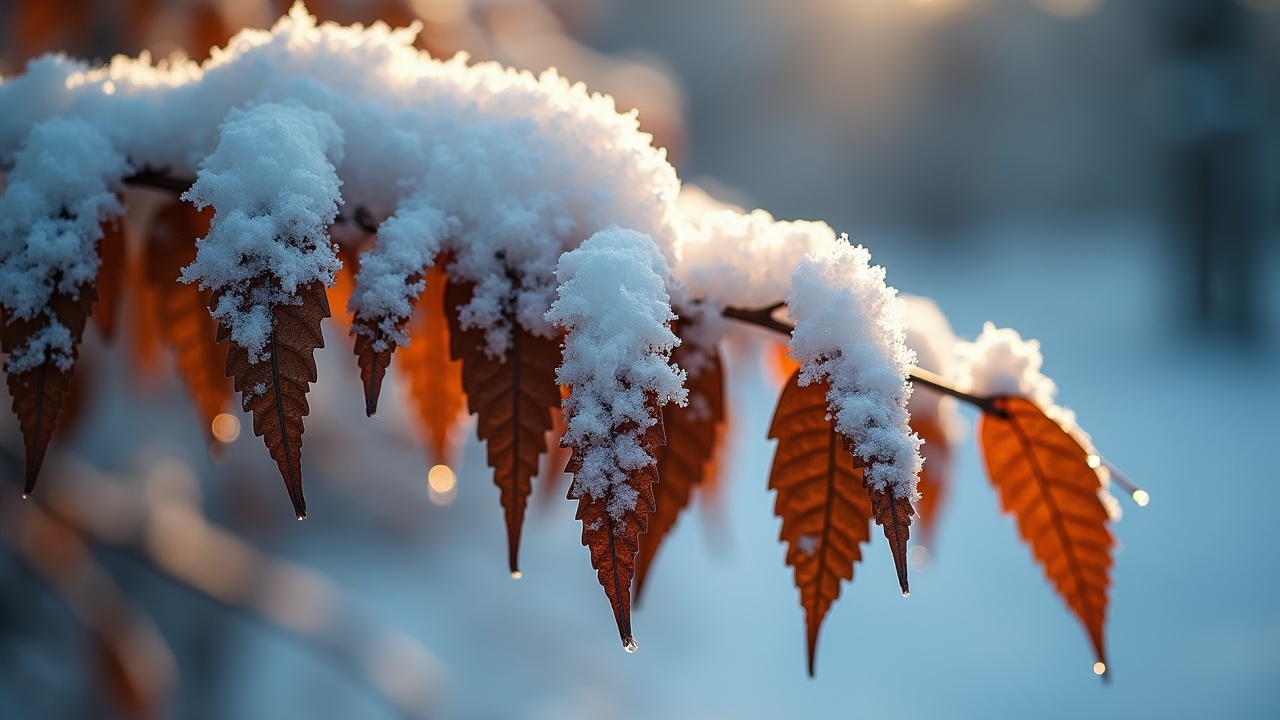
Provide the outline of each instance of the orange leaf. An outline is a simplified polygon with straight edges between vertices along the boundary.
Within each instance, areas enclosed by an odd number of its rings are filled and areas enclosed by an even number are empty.
[[[636,561],[635,595],[639,598],[661,542],[676,522],[680,514],[689,503],[693,489],[714,474],[714,457],[719,441],[725,414],[723,372],[718,350],[713,350],[708,364],[695,376],[691,372],[686,381],[688,404],[684,407],[670,406],[663,413],[669,439],[656,455],[658,476],[662,479],[656,490],[657,507],[649,522],[649,528],[640,541],[640,549]],[[690,352],[687,344],[676,347],[672,354],[672,362],[681,367],[686,365],[685,358]]]
[[[921,451],[924,462],[917,489],[921,496],[918,504],[921,544],[931,548],[938,526],[938,517],[945,502],[952,469],[952,456],[946,433],[938,418],[914,415],[910,418],[910,426],[924,441]],[[919,387],[915,392],[923,392]]]
[[[462,386],[462,365],[449,356],[449,328],[444,306],[446,276],[440,267],[433,267],[426,273],[426,284],[409,324],[410,344],[400,350],[399,366],[409,380],[406,389],[436,463],[446,463],[448,459],[450,434],[466,407],[466,398]]]
[[[209,292],[178,280],[182,268],[196,259],[195,240],[208,233],[209,213],[200,211],[188,203],[175,200],[161,209],[154,220],[148,233],[147,252],[147,279],[154,292],[159,335],[166,344],[174,349],[177,368],[194,402],[206,433],[211,433],[213,418],[226,410],[232,395],[232,385],[226,374],[227,350],[216,341],[217,323],[208,313]]]
[[[860,544],[869,540],[872,504],[863,486],[862,470],[845,448],[845,439],[836,431],[834,422],[827,419],[827,383],[815,382],[801,388],[797,370],[784,387],[768,435],[778,440],[768,487],[777,491],[775,514],[782,519],[780,539],[789,543],[786,562],[795,569],[795,580],[806,616],[809,674],[813,676],[818,632],[830,605],[840,594],[840,580],[853,580],[854,566],[862,558]]]
[[[272,308],[273,328],[266,350],[270,354],[256,363],[251,362],[248,351],[231,341],[228,345],[226,373],[234,378],[234,388],[242,394],[242,407],[253,413],[254,435],[262,436],[272,458],[276,461],[299,519],[307,517],[302,485],[300,450],[304,430],[302,418],[310,412],[306,395],[311,382],[317,381],[317,371],[313,350],[324,346],[320,322],[330,315],[324,283],[316,280],[298,288],[297,295],[303,302],[299,305],[277,305]],[[229,326],[221,323],[218,330],[218,343],[227,340],[232,332]],[[219,297],[215,292],[210,307],[216,307]]]
[[[343,266],[336,272],[334,285],[328,289],[328,296],[330,307],[334,310],[333,317],[334,327],[338,334],[345,336],[349,334],[351,321],[348,309],[348,304],[355,287],[355,277],[359,268],[359,255],[358,251],[342,244],[338,244],[337,255]]]
[[[581,470],[579,454],[590,449],[574,447],[567,469],[576,475],[567,497],[579,501],[575,518],[583,522],[582,544],[589,549],[592,567],[597,570],[598,580],[610,601],[623,645],[630,652],[636,649],[630,618],[630,590],[636,569],[635,561],[639,548],[641,534],[646,532],[648,517],[655,509],[654,485],[660,485],[657,463],[628,471],[626,484],[635,497],[634,508],[621,510],[616,516],[608,510],[614,502],[614,493],[610,492],[601,497],[594,497],[581,489],[576,477]],[[650,417],[657,420],[640,436],[639,445],[651,457],[656,458],[666,439],[661,409],[652,400],[648,405]],[[628,428],[624,427],[619,430],[624,433]]]
[[[122,290],[126,263],[125,250],[124,219],[120,218],[102,224],[103,236],[100,242],[102,261],[97,280],[98,300],[93,309],[93,317],[105,340],[113,340],[115,336],[117,313]]]
[[[1106,618],[1113,538],[1108,528],[1108,515],[1098,495],[1102,482],[1088,463],[1089,453],[1071,436],[1027,398],[1006,396],[993,398],[993,407],[1004,416],[984,413],[979,422],[979,439],[988,473],[1000,493],[1003,509],[1015,516],[1020,532],[1061,597],[1084,625],[1100,663],[1106,663],[1103,627]]]
[[[558,341],[539,337],[519,327],[512,311],[508,310],[507,321],[511,330],[509,350],[505,357],[496,361],[485,354],[485,331],[480,328],[461,329],[456,309],[470,301],[472,286],[449,282],[445,290],[445,307],[449,322],[451,357],[462,362],[462,381],[470,412],[478,414],[477,436],[486,443],[488,463],[494,470],[494,482],[499,488],[507,526],[509,563],[512,574],[517,573],[520,535],[529,494],[532,488],[531,479],[538,471],[538,458],[546,449],[545,433],[551,429],[551,409],[560,403],[560,391],[554,375],[562,357]]]
[[[50,439],[67,399],[72,374],[78,354],[78,347],[96,295],[93,285],[79,286],[76,298],[60,292],[53,295],[44,311],[31,318],[16,318],[6,311],[3,326],[0,330],[0,349],[8,353],[26,345],[28,340],[45,329],[52,318],[69,330],[71,337],[71,366],[63,370],[54,359],[48,357],[39,365],[22,372],[8,372],[7,377],[8,390],[13,399],[12,409],[18,419],[24,439],[25,453],[24,494],[32,493],[44,459]]]

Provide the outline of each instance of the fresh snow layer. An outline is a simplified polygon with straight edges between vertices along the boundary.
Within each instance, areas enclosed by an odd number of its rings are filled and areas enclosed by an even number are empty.
[[[214,206],[215,213],[208,236],[197,243],[198,258],[183,271],[182,279],[212,289],[218,300],[212,316],[230,328],[232,341],[246,349],[254,362],[263,356],[273,328],[272,307],[297,303],[297,288],[319,281],[331,286],[340,264],[325,232],[336,216],[341,197],[334,162],[342,161],[342,134],[329,116],[304,107],[265,103],[243,110],[233,109],[221,127],[218,147],[202,164],[195,183],[183,197],[199,207]]]
[[[72,366],[72,334],[46,308],[55,292],[77,297],[82,288],[95,282],[101,260],[96,246],[103,235],[101,224],[124,212],[116,193],[116,181],[128,171],[126,160],[96,128],[80,119],[51,117],[36,124],[15,152],[4,195],[0,197],[0,301],[11,318],[31,319],[43,313],[47,321],[25,346],[15,348],[5,363],[7,372],[23,372],[52,359],[64,371]]]
[[[667,261],[650,238],[634,231],[614,229],[598,232],[576,249],[562,255],[558,266],[559,296],[547,314],[547,320],[566,330],[562,365],[557,372],[557,381],[571,390],[564,404],[567,427],[563,441],[577,450],[582,466],[576,474],[571,495],[607,499],[609,512],[616,521],[636,506],[637,494],[626,482],[629,472],[656,463],[641,444],[645,431],[659,421],[652,411],[670,402],[685,403],[684,373],[669,363],[670,352],[680,342],[668,327],[674,319],[666,287],[669,273]]]
[[[874,489],[890,489],[894,496],[918,500],[916,485],[922,462],[919,451],[921,441],[908,427],[907,403],[912,391],[906,380],[907,368],[915,359],[905,343],[905,328],[895,290],[885,285],[883,268],[870,265],[870,254],[863,246],[852,246],[843,237],[805,255],[793,273],[786,302],[796,325],[789,347],[790,353],[801,365],[800,383],[805,384],[826,379],[829,383],[828,405],[839,432],[854,442],[854,452],[867,463],[864,472],[865,482]]]
[[[1023,340],[1018,332],[1010,328],[997,328],[992,322],[987,322],[978,338],[972,342],[959,342],[956,346],[957,365],[956,372],[957,385],[963,390],[982,397],[1005,395],[1022,396],[1032,401],[1076,440],[1090,455],[1098,455],[1090,437],[1078,424],[1074,412],[1055,403],[1057,388],[1053,380],[1042,373],[1043,358],[1038,340]],[[1109,491],[1110,471],[1101,463],[1095,470],[1102,482],[1098,495],[1112,519],[1119,519],[1121,512],[1120,505]]]

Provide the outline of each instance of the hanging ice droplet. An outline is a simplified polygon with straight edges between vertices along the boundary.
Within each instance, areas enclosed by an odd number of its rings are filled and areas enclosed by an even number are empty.
[[[1094,664],[1093,670],[1096,675],[1104,675],[1106,672],[1106,664],[1100,661]]]
[[[511,572],[511,579],[517,580],[522,578],[522,571],[516,570]]]
[[[627,653],[634,653],[638,649],[638,645],[636,641],[632,637],[628,637],[623,640],[623,646]]]
[[[910,591],[905,589],[902,592],[902,596],[905,597],[909,597],[910,595]]]
[[[1145,490],[1137,489],[1132,493],[1132,497],[1135,503],[1140,507],[1145,507],[1150,501],[1150,495]]]

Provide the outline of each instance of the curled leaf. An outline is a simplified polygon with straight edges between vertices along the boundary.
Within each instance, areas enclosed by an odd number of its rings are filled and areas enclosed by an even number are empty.
[[[1014,516],[1020,532],[1060,596],[1085,627],[1099,662],[1106,665],[1104,633],[1114,540],[1108,528],[1108,514],[1098,494],[1102,481],[1089,463],[1089,454],[1074,438],[1030,400],[1014,396],[1000,396],[991,401],[997,414],[985,413],[979,423],[979,440],[988,473],[1000,494],[1003,509]]]
[[[768,436],[778,440],[768,487],[776,491],[775,513],[782,521],[780,540],[789,543],[786,562],[794,568],[795,581],[805,613],[809,675],[814,675],[817,638],[827,611],[840,592],[840,580],[853,580],[854,565],[862,559],[861,544],[869,540],[872,504],[863,486],[862,468],[847,451],[845,440],[836,430],[834,422],[827,417],[827,384],[820,381],[801,387],[797,370],[783,388]]]

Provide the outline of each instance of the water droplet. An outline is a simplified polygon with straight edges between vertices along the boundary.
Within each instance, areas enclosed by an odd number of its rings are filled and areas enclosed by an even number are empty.
[[[518,570],[511,571],[511,579],[518,580],[522,578],[522,572]]]
[[[30,495],[29,493],[23,492],[21,496],[23,500],[25,500],[29,499]]]
[[[1087,458],[1087,463],[1090,468],[1097,469],[1101,464],[1101,457],[1095,454],[1090,454]]]
[[[909,597],[910,595],[910,591],[905,589],[902,592],[902,596],[905,597]]]
[[[1132,494],[1133,501],[1140,507],[1146,507],[1150,501],[1150,495],[1145,490],[1137,489]]]
[[[634,653],[638,649],[638,645],[634,638],[629,637],[623,640],[624,649],[629,653]]]
[[[1099,661],[1094,664],[1093,670],[1096,675],[1104,675],[1106,672],[1106,667],[1105,663]]]
[[[297,520],[301,521],[305,520],[308,516],[304,513],[297,515]]]

